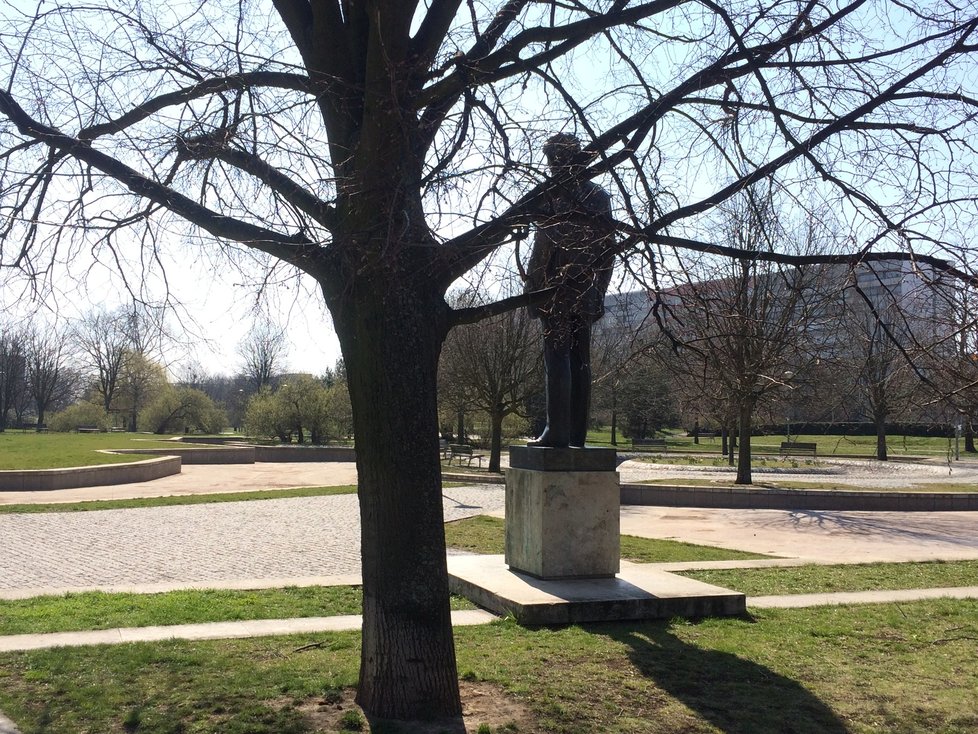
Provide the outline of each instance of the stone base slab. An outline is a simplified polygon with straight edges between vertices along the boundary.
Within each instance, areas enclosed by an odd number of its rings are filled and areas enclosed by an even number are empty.
[[[543,471],[615,471],[617,467],[617,451],[611,448],[585,447],[562,448],[524,446],[509,446],[510,467]]]
[[[511,615],[523,626],[676,618],[694,618],[742,615],[746,613],[746,598],[744,594],[676,575],[641,564],[623,562],[621,572],[612,578],[581,580],[543,580],[509,570],[502,556],[450,556],[448,560],[450,587],[453,593],[465,596],[480,606],[502,616]]]
[[[620,548],[620,508],[618,474],[612,471],[540,471],[510,467],[506,477],[505,514],[506,519],[505,560],[513,569],[540,578],[579,578],[612,577],[619,570]]]

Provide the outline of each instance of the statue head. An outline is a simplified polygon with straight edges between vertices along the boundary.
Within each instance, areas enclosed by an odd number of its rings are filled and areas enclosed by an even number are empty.
[[[561,168],[572,164],[581,151],[581,144],[576,136],[565,133],[559,133],[550,137],[543,146],[543,150],[552,169]]]

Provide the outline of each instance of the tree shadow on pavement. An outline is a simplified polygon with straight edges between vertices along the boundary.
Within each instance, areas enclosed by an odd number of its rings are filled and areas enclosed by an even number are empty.
[[[755,662],[724,652],[700,648],[680,640],[662,622],[640,625],[596,625],[588,629],[591,633],[606,636],[624,645],[632,662],[647,678],[725,734],[844,734],[850,731],[841,719],[824,703],[801,684]]]

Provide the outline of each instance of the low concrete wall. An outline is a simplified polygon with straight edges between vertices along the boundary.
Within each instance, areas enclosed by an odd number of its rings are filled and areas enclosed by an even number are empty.
[[[0,471],[0,491],[40,491],[143,482],[177,474],[181,472],[181,457],[171,455],[158,458],[129,463],[101,465],[84,467],[32,470],[8,470]]]
[[[305,462],[351,462],[356,461],[355,449],[351,447],[338,447],[320,446],[258,445],[253,447],[255,452],[255,461],[266,463]]]
[[[254,449],[256,462],[265,463],[318,462],[352,462],[357,459],[354,447],[338,446],[304,446],[283,444],[261,445],[249,443],[238,437],[206,437],[184,436],[178,441],[190,443],[225,445],[229,447],[248,447]]]
[[[202,436],[186,435],[177,437],[173,439],[174,443],[209,444],[210,445],[228,445],[226,444],[236,445],[245,444],[250,445],[247,441],[243,441],[239,436]]]
[[[748,487],[708,487],[669,485],[622,484],[620,489],[621,505],[634,505],[742,509],[827,510],[860,511],[978,511],[978,493],[872,492],[857,491],[768,489]]]
[[[249,445],[197,448],[181,446],[175,442],[174,447],[160,448],[112,449],[110,453],[129,454],[180,456],[184,465],[199,464],[255,464],[255,447]]]

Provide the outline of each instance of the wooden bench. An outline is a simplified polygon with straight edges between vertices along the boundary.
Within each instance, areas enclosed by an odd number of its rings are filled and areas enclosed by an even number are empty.
[[[479,468],[481,468],[481,462],[485,455],[481,453],[475,453],[473,447],[467,445],[449,444],[447,458],[450,466],[453,459],[457,459],[460,467],[464,459],[467,466],[471,466],[472,460],[477,460]]]
[[[788,441],[780,443],[780,454],[782,457],[787,456],[810,456],[815,457],[817,453],[816,451],[817,447],[817,443],[799,442],[789,442]]]
[[[666,442],[664,438],[650,438],[646,439],[633,439],[632,444],[633,448],[646,448],[666,450]]]
[[[94,425],[80,425],[76,427],[76,432],[83,433],[97,433],[102,431],[98,426]]]

